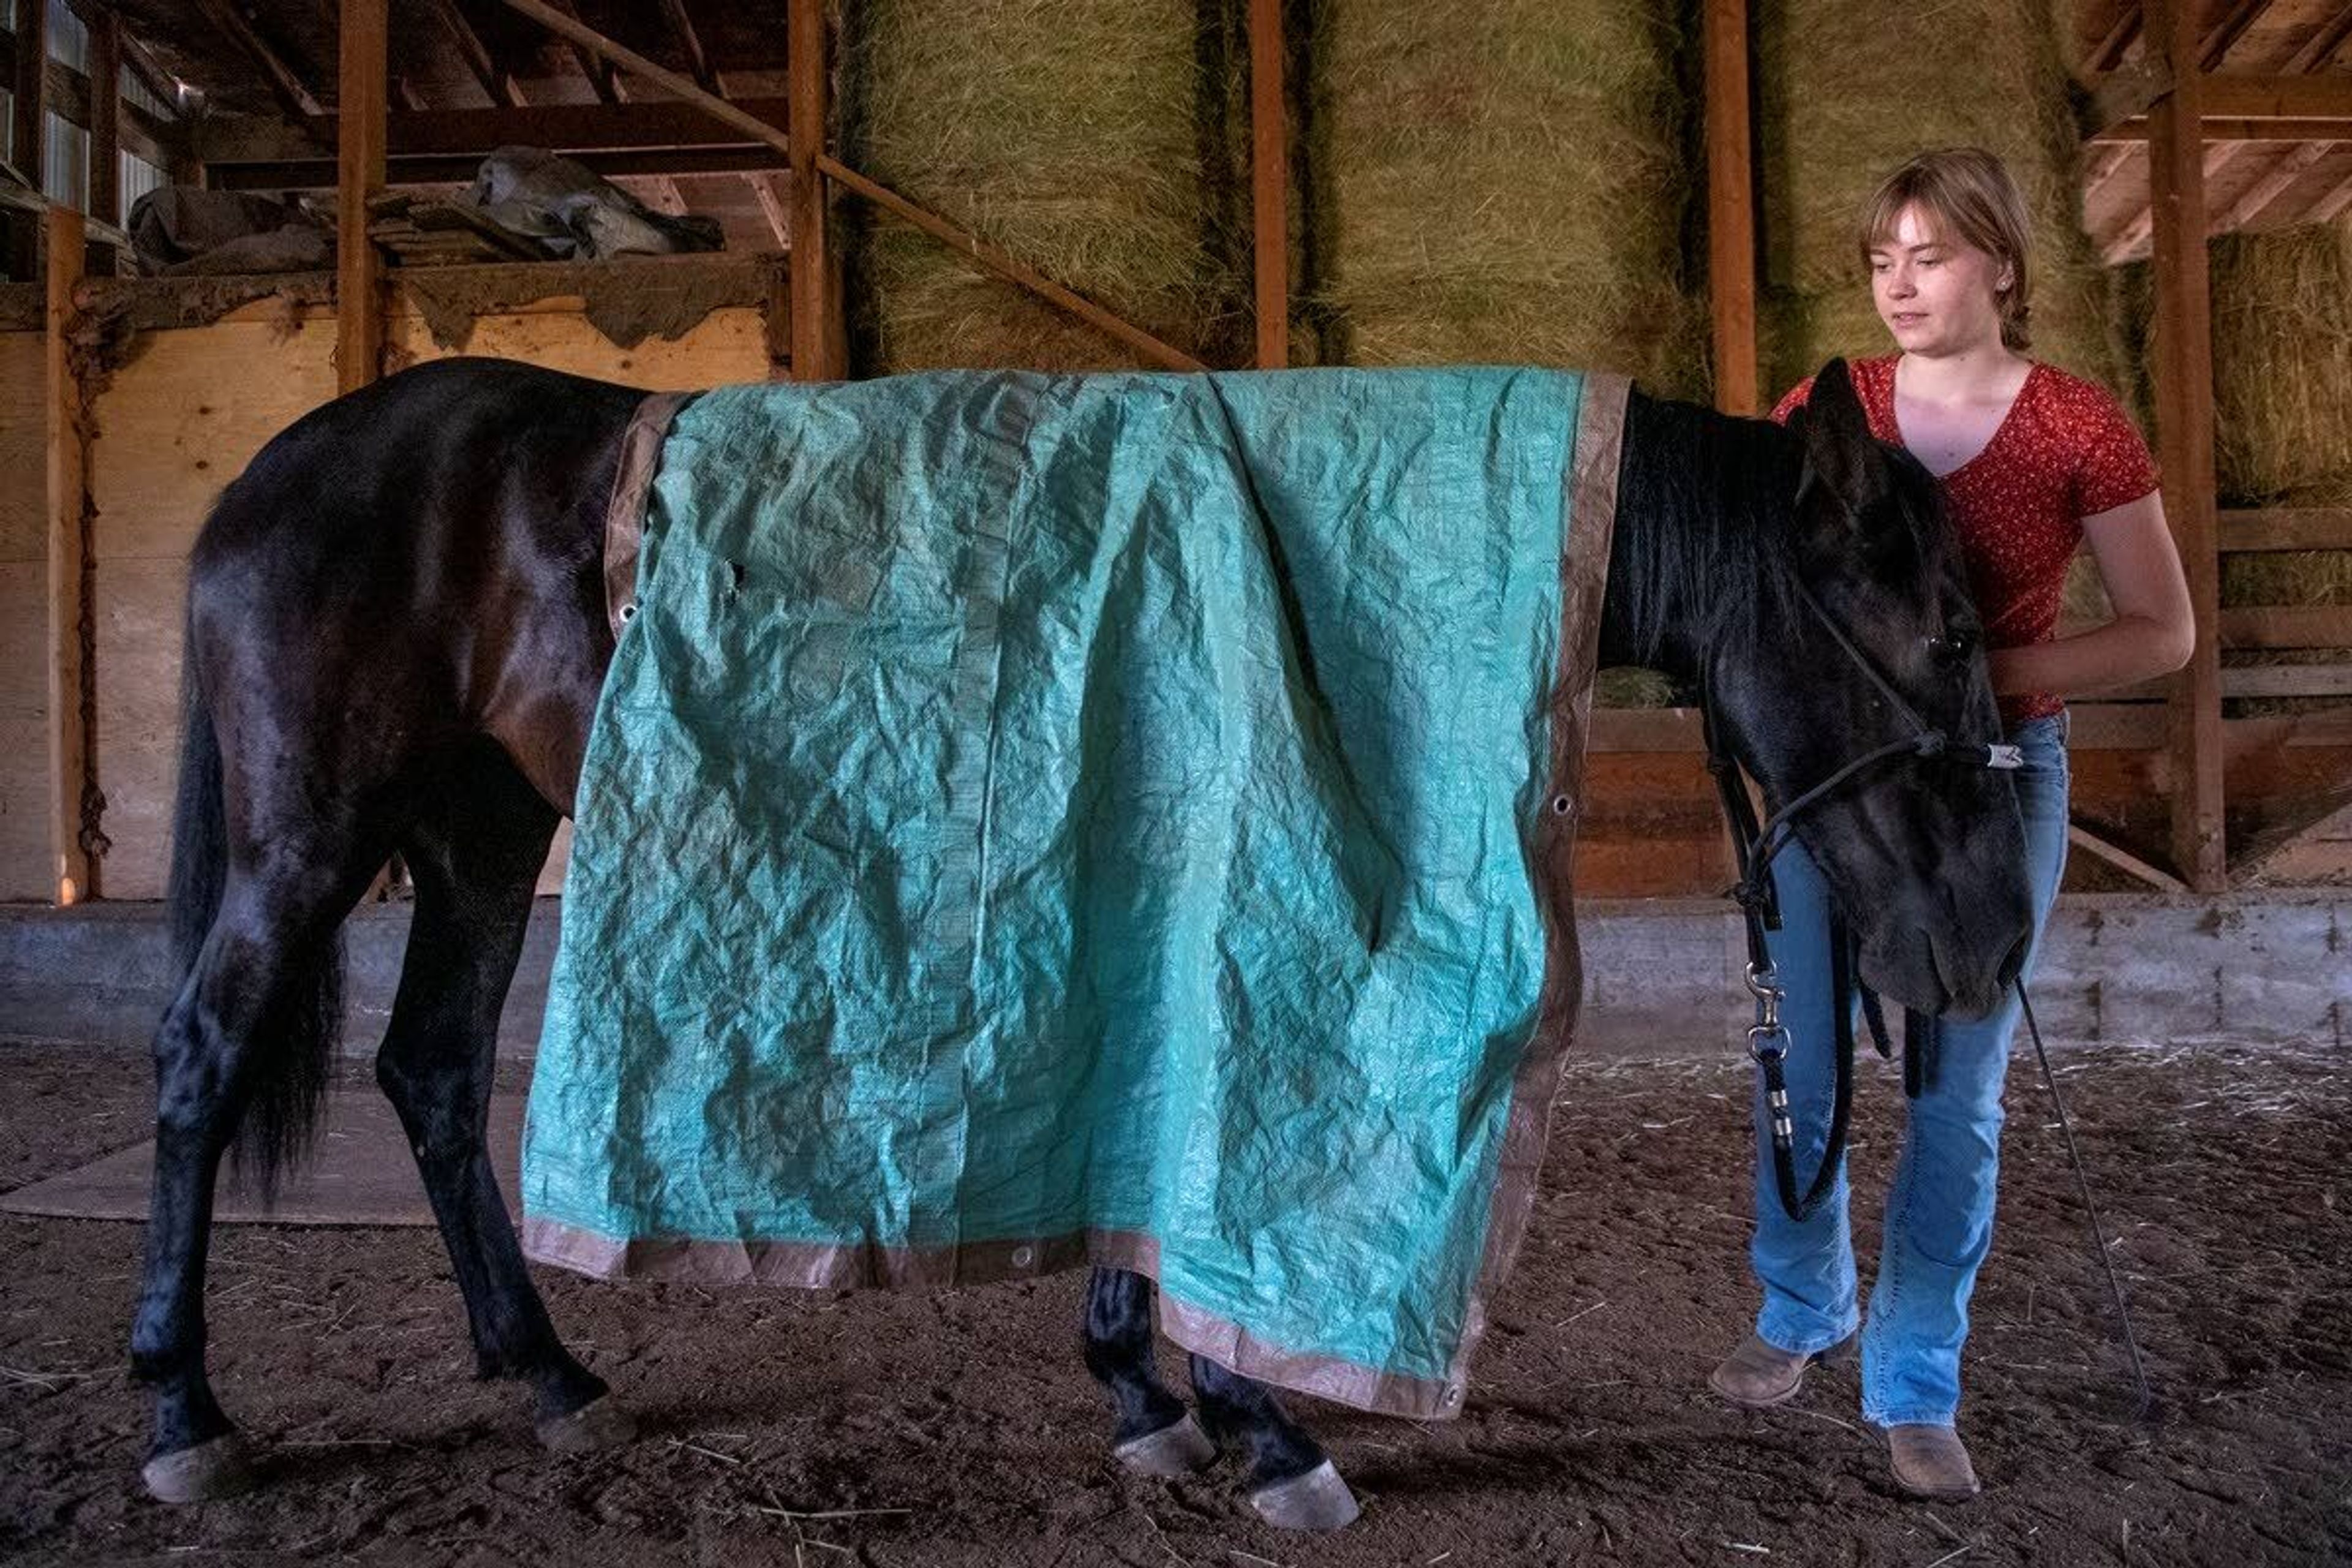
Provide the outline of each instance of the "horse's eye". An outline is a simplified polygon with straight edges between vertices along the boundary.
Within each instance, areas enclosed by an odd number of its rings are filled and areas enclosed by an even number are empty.
[[[1951,662],[1965,660],[1972,652],[1975,647],[1975,639],[1969,632],[1954,630],[1940,637],[1929,637],[1927,641],[1930,651],[1940,659]]]

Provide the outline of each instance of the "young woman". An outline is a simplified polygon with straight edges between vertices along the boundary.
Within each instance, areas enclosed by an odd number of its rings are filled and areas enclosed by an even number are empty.
[[[2005,725],[2026,762],[2015,777],[2034,894],[2036,944],[2059,886],[2067,839],[2066,695],[2138,681],[2179,668],[2193,647],[2192,609],[2145,443],[2106,391],[2029,356],[2030,223],[2015,184],[1992,153],[1961,148],[1925,153],[1889,176],[1868,205],[1859,234],[1875,304],[1897,351],[1851,366],[1875,436],[1906,447],[1942,481],[1982,622]],[[1887,1198],[1882,1254],[1865,1326],[1859,1307],[1844,1174],[1808,1221],[1792,1222],[1779,1205],[1768,1159],[1759,1158],[1752,1263],[1764,1297],[1753,1332],[1710,1376],[1713,1388],[1742,1406],[1770,1406],[1795,1395],[1807,1365],[1861,1331],[1863,1415],[1887,1432],[1895,1482],[1909,1494],[1945,1500],[1973,1495],[1979,1485],[1955,1428],[1969,1293],[1990,1245],[2008,1050],[2020,1011],[2014,999],[1977,1023],[1946,1022],[1932,1083],[1910,1104],[1906,1138]],[[1782,1009],[1801,1045],[1826,1044],[1832,1033],[1825,883],[1801,847],[1791,846],[1773,864],[1783,926],[1771,949],[1789,997]],[[1786,1065],[1801,1152],[1818,1157],[1826,1141],[1831,1091],[1827,1048],[1792,1050]],[[2054,636],[2068,562],[2087,540],[2116,615],[2105,626],[2062,639]],[[1793,389],[1774,414],[1785,422],[1804,404],[1811,382]]]

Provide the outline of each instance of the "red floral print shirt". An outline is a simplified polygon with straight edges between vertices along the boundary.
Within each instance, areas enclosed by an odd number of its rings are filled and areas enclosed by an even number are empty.
[[[2069,563],[2082,542],[2082,521],[2141,499],[2158,489],[2156,465],[2144,439],[2112,395],[2096,384],[2038,361],[2032,365],[2011,408],[1983,449],[1941,479],[1967,574],[1990,650],[2047,642],[2055,635]],[[1851,362],[1850,368],[1874,436],[1892,445],[1904,445],[1895,409],[1896,353]],[[2011,724],[2063,711],[2063,700],[2048,693],[2003,697],[2002,718]],[[1805,403],[1812,384],[1809,377],[1783,397],[1770,416],[1782,424]]]

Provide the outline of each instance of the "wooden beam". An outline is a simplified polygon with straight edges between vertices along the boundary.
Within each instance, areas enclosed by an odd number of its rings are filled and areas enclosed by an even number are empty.
[[[188,137],[179,122],[161,120],[135,104],[122,104],[118,96],[120,144],[162,166],[169,159],[184,156]],[[97,98],[90,78],[51,58],[46,64],[44,86],[48,113],[84,130],[92,130],[93,104]],[[10,36],[0,32],[0,75],[13,82],[17,55]]]
[[[2082,826],[2079,822],[2069,821],[2067,835],[2070,845],[2084,850],[2114,868],[2159,890],[2173,893],[2183,893],[2190,890],[2180,879],[2137,857]]]
[[[2326,72],[2285,75],[2214,77],[2208,79],[2202,101],[2206,140],[2294,141],[2352,137],[2352,73]],[[2107,120],[2086,115],[2086,139],[2103,142],[2146,140],[2150,135],[2148,115],[2127,111]],[[2128,110],[2131,100],[2118,90],[2114,107]],[[2106,89],[2105,83],[2093,99],[2097,103]]]
[[[1747,0],[1705,0],[1704,31],[1710,296],[1716,407],[1726,414],[1753,416],[1763,412],[1758,340],[1753,142],[1749,63],[1749,22]]]
[[[1284,368],[1289,364],[1289,251],[1287,205],[1288,164],[1284,74],[1285,47],[1280,0],[1250,0],[1248,12],[1256,364],[1262,369]]]
[[[388,156],[483,156],[503,145],[530,145],[571,153],[600,150],[761,147],[763,139],[716,130],[708,113],[689,104],[648,101],[616,105],[546,104],[520,108],[440,110],[387,114],[385,132]],[[196,147],[206,164],[219,169],[250,163],[285,164],[314,159],[339,142],[336,116],[325,115],[294,124],[259,117],[215,116],[206,119]],[[786,99],[772,97],[742,101],[738,107],[781,121],[789,111]]]
[[[573,151],[565,154],[608,179],[660,176],[724,175],[782,170],[788,163],[783,154],[763,147],[729,146],[708,149]],[[213,167],[207,182],[218,189],[253,191],[331,189],[337,184],[337,167],[331,158],[313,158],[289,163],[244,163]],[[386,188],[428,184],[467,184],[475,177],[481,161],[480,154],[437,154],[389,159],[384,182]]]
[[[2227,510],[2218,515],[2221,548],[2224,553],[2308,550],[2352,550],[2352,507],[2341,508],[2288,508]]]
[[[89,162],[87,208],[92,218],[111,225],[121,223],[120,167],[121,110],[121,81],[122,34],[119,17],[110,9],[101,11],[89,22],[90,83]]]
[[[512,75],[495,58],[483,40],[457,8],[455,0],[422,0],[425,5],[456,43],[462,60],[494,106],[522,107],[526,101]]]
[[[316,116],[322,111],[317,98],[299,76],[256,29],[234,0],[196,0],[197,8],[259,71],[284,110],[299,117]]]
[[[790,290],[791,374],[797,382],[833,380],[824,325],[826,270],[829,248],[827,198],[820,170],[825,135],[827,67],[827,28],[823,0],[787,0],[788,132],[785,145],[791,160]]]
[[[2233,606],[2219,611],[2221,646],[2231,649],[2292,649],[2352,647],[2352,605]]]
[[[2157,319],[2154,375],[2165,508],[2189,586],[2197,629],[2190,659],[2174,679],[2167,709],[2171,775],[2171,846],[2178,872],[2199,892],[2217,892],[2227,887],[2219,647],[2219,563],[2215,503],[2214,411],[2203,149],[2199,132],[2208,82],[2198,67],[2200,46],[2190,0],[2147,0],[2147,43],[2170,67],[2174,89],[2155,104],[2149,118]]]
[[[684,0],[661,0],[661,7],[671,29],[678,39],[688,62],[692,79],[705,90],[719,96],[724,96]]]
[[[1049,300],[1163,367],[1181,371],[1205,370],[1198,360],[1049,279],[969,231],[856,171],[831,155],[816,152],[813,170],[939,239],[980,266]],[[795,139],[744,112],[740,105],[704,91],[694,83],[557,12],[541,0],[499,0],[504,5],[589,47],[770,146],[793,154]],[[814,121],[798,144],[804,149],[822,135],[821,104],[814,92],[794,92],[787,101]],[[822,33],[821,0],[790,0],[803,19],[802,30]],[[816,301],[821,322],[824,316],[823,286],[811,283],[806,298],[797,288],[793,294],[797,347],[800,312],[810,297]],[[822,201],[822,194],[802,188],[812,182],[795,165],[794,202]],[[804,44],[798,69],[815,72],[823,68]],[[795,251],[806,236],[795,228]]]
[[[82,215],[63,205],[52,205],[47,216],[46,372],[47,627],[49,835],[55,901],[61,906],[78,904],[94,895],[91,858],[84,838],[85,805],[93,784],[89,769],[89,542],[87,531],[88,492],[83,406],[68,341],[86,252]]]
[[[381,255],[368,235],[368,201],[383,188],[385,177],[388,79],[388,0],[341,0],[339,25],[339,123],[337,344],[338,391],[348,394],[377,380],[382,369],[384,305]]]

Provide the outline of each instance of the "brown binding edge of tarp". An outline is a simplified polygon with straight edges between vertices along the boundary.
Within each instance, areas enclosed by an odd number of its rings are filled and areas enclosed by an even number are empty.
[[[624,624],[635,612],[638,558],[642,546],[646,502],[669,426],[677,413],[698,394],[681,391],[650,394],[638,405],[625,431],[604,528],[604,578],[608,623],[616,644]]]
[[[1288,1351],[1173,1295],[1161,1280],[1160,1329],[1173,1342],[1246,1377],[1378,1414],[1420,1420],[1448,1419],[1462,1414],[1469,1363],[1487,1326],[1486,1304],[1508,1278],[1531,1215],[1548,1137],[1550,1111],[1574,1033],[1581,989],[1580,958],[1573,923],[1572,864],[1602,598],[1612,541],[1629,379],[1589,373],[1580,391],[1575,447],[1563,478],[1559,665],[1549,694],[1550,749],[1544,796],[1528,844],[1546,931],[1545,966],[1534,1028],[1515,1079],[1479,1268],[1468,1297],[1455,1358],[1443,1381],[1389,1373],[1332,1356]],[[964,1286],[1036,1277],[1088,1264],[1127,1268],[1160,1281],[1159,1244],[1140,1233],[1103,1230],[928,1248],[679,1238],[617,1239],[543,1217],[525,1217],[522,1244],[528,1258],[596,1278],[827,1289]],[[622,605],[633,604],[645,499],[669,422],[691,393],[648,396],[628,430],[607,528],[606,587],[616,638]]]
[[[1088,1265],[1126,1269],[1160,1281],[1160,1329],[1174,1343],[1254,1379],[1383,1415],[1431,1420],[1458,1414],[1460,1402],[1444,1399],[1449,1384],[1388,1373],[1335,1357],[1288,1351],[1171,1293],[1160,1276],[1159,1242],[1147,1234],[1096,1229],[1042,1238],[1013,1238],[926,1248],[755,1240],[744,1242],[687,1238],[618,1239],[544,1217],[526,1216],[521,1234],[526,1258],[593,1278],[694,1284],[810,1289],[938,1289],[1033,1279]]]
[[[1465,1398],[1469,1363],[1488,1325],[1487,1302],[1501,1289],[1517,1258],[1533,1208],[1548,1140],[1550,1114],[1574,1035],[1581,994],[1581,962],[1574,923],[1572,876],[1577,822],[1583,814],[1582,779],[1603,597],[1617,513],[1619,473],[1631,380],[1619,374],[1588,374],[1581,388],[1575,449],[1565,478],[1567,538],[1562,547],[1559,663],[1550,698],[1549,787],[1529,832],[1528,852],[1546,933],[1544,972],[1533,1032],[1515,1079],[1479,1270],[1469,1296],[1456,1354],[1443,1386],[1441,1416],[1459,1415]]]

